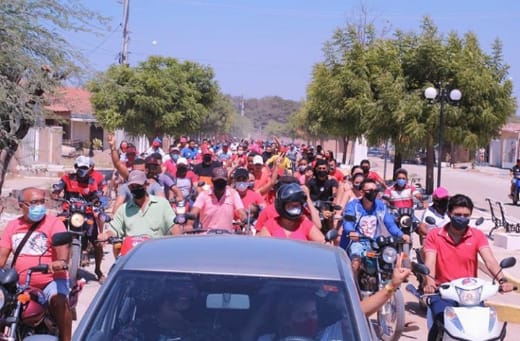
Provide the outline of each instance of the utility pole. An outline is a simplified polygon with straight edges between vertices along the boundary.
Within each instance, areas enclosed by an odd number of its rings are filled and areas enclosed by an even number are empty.
[[[243,118],[245,114],[245,105],[243,96],[241,96],[240,114]]]
[[[129,33],[128,29],[129,13],[130,0],[124,0],[123,17],[123,22],[122,24],[123,28],[122,47],[120,55],[119,62],[122,65],[127,65],[129,64],[128,59],[128,51]]]

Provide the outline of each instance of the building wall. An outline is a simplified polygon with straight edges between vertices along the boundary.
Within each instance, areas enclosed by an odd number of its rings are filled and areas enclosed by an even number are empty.
[[[49,126],[51,127],[35,128],[31,128],[25,137],[20,143],[15,155],[12,159],[9,166],[9,170],[14,171],[17,166],[30,167],[36,164],[61,164],[61,151],[63,130],[61,126]]]

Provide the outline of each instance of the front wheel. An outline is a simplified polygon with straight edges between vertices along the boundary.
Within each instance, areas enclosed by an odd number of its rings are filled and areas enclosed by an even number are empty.
[[[404,329],[405,319],[404,299],[401,290],[396,290],[393,295],[377,313],[377,319],[378,325],[376,329],[380,339],[386,341],[398,341]]]
[[[75,239],[72,241],[71,250],[71,255],[68,269],[69,273],[69,278],[71,289],[76,283],[76,282],[78,274],[78,270],[80,265],[82,253],[81,242],[79,239]]]

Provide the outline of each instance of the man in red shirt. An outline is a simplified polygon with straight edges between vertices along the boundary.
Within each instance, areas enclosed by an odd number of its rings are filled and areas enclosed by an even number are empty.
[[[337,163],[335,159],[332,159],[328,161],[329,167],[329,175],[333,177],[337,180],[340,185],[344,183],[345,177],[344,173],[340,170],[337,167]]]
[[[473,209],[473,204],[470,198],[461,194],[457,194],[449,199],[448,206],[448,215],[451,221],[446,226],[432,229],[428,233],[424,248],[425,252],[425,265],[430,269],[430,276],[426,277],[425,293],[434,293],[438,285],[463,277],[477,277],[478,263],[479,254],[490,273],[496,275],[501,287],[504,292],[513,290],[512,284],[507,282],[493,253],[483,232],[468,225]],[[444,310],[447,306],[455,306],[455,301],[443,299],[438,296],[431,296],[430,305],[434,319],[442,322]],[[428,340],[436,340],[438,330],[435,322],[429,333]]]
[[[60,340],[67,341],[71,339],[72,317],[68,301],[70,289],[67,271],[62,270],[68,265],[69,257],[69,245],[51,246],[52,236],[57,233],[67,231],[62,221],[54,216],[46,214],[44,191],[37,188],[30,187],[22,190],[18,198],[19,206],[22,211],[23,215],[9,222],[5,228],[0,241],[0,268],[4,267],[11,252],[15,252],[23,239],[33,225],[37,224],[35,228],[23,246],[13,267],[20,274],[19,283],[24,285],[27,268],[41,264],[49,264],[49,273],[33,273],[31,280],[31,285],[42,290],[49,305],[49,310],[56,321],[59,329]]]
[[[365,178],[368,178],[373,180],[383,188],[387,190],[387,186],[384,180],[378,173],[374,171],[370,171],[370,161],[366,159],[365,159],[361,161],[360,166],[363,171]]]
[[[417,198],[417,200],[422,201],[423,199],[422,194],[417,190],[415,186],[408,184],[408,173],[406,169],[401,168],[396,171],[395,176],[396,181],[392,186],[386,189],[385,194],[389,199],[391,205],[396,208],[413,208],[414,204],[413,197]]]
[[[250,187],[249,176],[249,172],[244,168],[237,168],[234,172],[233,177],[235,181],[234,183],[234,187],[238,192],[243,204],[246,211],[251,208],[252,205],[256,205],[261,211],[266,207],[265,201],[261,195],[257,192],[253,191]]]

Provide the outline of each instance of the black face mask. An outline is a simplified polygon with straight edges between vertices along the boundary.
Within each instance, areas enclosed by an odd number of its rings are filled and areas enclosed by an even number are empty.
[[[204,155],[203,158],[203,162],[207,163],[211,162],[212,158],[210,155]]]
[[[353,187],[354,189],[359,191],[361,188],[361,184],[353,184]]]
[[[435,200],[435,205],[441,213],[442,213],[446,212],[448,205],[448,199],[443,199],[439,200]]]
[[[322,178],[323,178],[327,177],[328,173],[328,172],[324,170],[321,170],[316,172],[317,177]]]
[[[138,199],[142,199],[146,194],[146,189],[143,187],[139,187],[141,188],[136,188],[131,190],[131,191],[133,198]]]
[[[375,190],[371,190],[366,192],[365,191],[364,197],[368,200],[372,202],[374,202],[377,196],[378,192]]]
[[[213,183],[214,189],[219,190],[223,190],[225,189],[227,185],[227,181],[223,180],[214,180]]]
[[[368,166],[364,166],[360,168],[363,170],[364,174],[368,174],[369,173],[369,169],[370,169]]]

